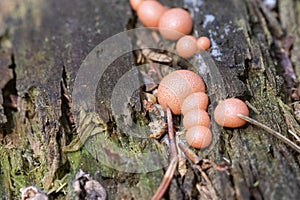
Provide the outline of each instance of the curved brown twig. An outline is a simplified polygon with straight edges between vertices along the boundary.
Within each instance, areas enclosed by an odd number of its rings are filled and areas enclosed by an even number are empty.
[[[170,149],[171,161],[169,166],[159,187],[156,192],[152,198],[152,200],[157,200],[161,199],[168,187],[172,179],[178,164],[177,147],[175,141],[173,125],[172,115],[171,111],[169,107],[167,107],[167,115],[168,129],[168,133],[170,145]]]
[[[267,132],[271,134],[281,141],[286,144],[299,153],[300,153],[300,147],[296,144],[284,136],[280,133],[261,123],[247,116],[240,114],[238,114],[238,118],[239,117],[250,123],[259,127],[263,129]]]

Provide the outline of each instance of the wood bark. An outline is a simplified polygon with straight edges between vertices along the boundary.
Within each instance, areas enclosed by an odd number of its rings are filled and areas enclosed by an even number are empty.
[[[20,199],[20,188],[34,185],[42,189],[53,199],[73,199],[76,195],[73,188],[76,173],[81,169],[106,188],[108,199],[150,199],[158,187],[166,169],[160,169],[150,172],[137,173],[123,172],[106,166],[97,155],[97,146],[80,146],[80,139],[84,142],[93,136],[83,136],[83,132],[93,133],[94,128],[84,127],[85,123],[101,124],[100,133],[94,136],[97,140],[107,139],[117,143],[128,151],[150,151],[162,147],[157,141],[146,139],[135,139],[115,130],[114,121],[119,116],[113,116],[109,107],[109,98],[120,77],[135,65],[135,54],[128,53],[112,63],[98,85],[96,111],[79,115],[82,123],[78,125],[77,113],[72,113],[72,104],[71,100],[77,73],[83,61],[93,48],[106,39],[131,27],[141,26],[137,20],[127,1],[75,0],[51,1],[25,0],[27,1],[5,0],[0,2],[0,82],[1,92],[0,121],[1,129],[0,194],[3,199]],[[163,1],[164,5],[184,7],[191,12],[194,22],[193,33],[198,36],[206,35],[212,40],[212,48],[202,58],[209,54],[210,58],[203,62],[196,57],[189,61],[200,73],[203,65],[215,64],[221,74],[222,80],[212,80],[213,76],[208,75],[205,79],[211,100],[210,114],[219,99],[230,97],[238,97],[246,101],[255,108],[250,113],[251,117],[256,119],[293,140],[288,129],[299,135],[300,127],[297,121],[298,82],[300,61],[299,48],[300,2],[293,0],[278,0],[274,8],[269,9],[261,0],[234,0],[222,1],[212,0],[210,1]],[[184,179],[176,172],[164,199],[297,199],[300,195],[300,185],[299,154],[258,127],[248,124],[241,129],[223,129],[212,127],[215,137],[213,146],[208,153],[194,151],[199,155],[218,163],[227,162],[231,169],[223,171],[212,168],[206,170],[212,185],[200,185],[205,181],[189,161],[186,161],[187,169]],[[107,155],[118,162],[124,155],[107,150]],[[136,113],[142,113],[139,96],[136,95],[137,100],[132,102]],[[217,81],[223,81],[223,88],[218,88]],[[133,39],[128,34],[128,40]]]

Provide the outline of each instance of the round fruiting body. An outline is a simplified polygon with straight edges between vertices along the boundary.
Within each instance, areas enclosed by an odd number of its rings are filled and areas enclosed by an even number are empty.
[[[159,30],[162,36],[167,39],[170,40],[176,40],[183,36],[188,34],[191,32],[193,24],[192,19],[192,18],[189,13],[185,10],[181,8],[174,8],[167,10],[161,17],[159,21]]]
[[[208,147],[211,144],[212,140],[212,134],[209,128],[208,128],[204,126],[195,126],[187,130],[186,136],[186,140],[189,145],[195,148],[200,149]]]
[[[211,44],[209,38],[207,37],[203,37],[205,36],[198,38],[197,41],[197,46],[199,50],[200,51],[207,50],[209,49]]]
[[[136,11],[138,7],[144,0],[130,0],[130,4],[132,8],[132,9]]]
[[[193,127],[198,125],[200,126],[204,126],[209,128],[210,124],[210,119],[208,113],[204,110],[194,109],[185,114],[183,120],[183,126],[188,130]]]
[[[136,11],[141,3],[146,0],[130,0],[130,4],[132,8],[132,9]],[[148,0],[151,1],[157,1],[155,0]]]
[[[163,78],[160,83],[158,89],[157,98],[158,96],[158,101],[161,106],[165,110],[167,106],[171,109],[172,113],[177,115],[181,113],[181,106],[185,98],[191,94],[197,92],[205,92],[205,85],[201,77],[195,73],[191,71],[187,70],[176,70]]]
[[[184,115],[191,110],[199,109],[200,110],[206,110],[209,102],[209,98],[208,98],[207,94],[206,94],[202,92],[196,92],[198,93],[193,93],[187,97],[186,97],[181,106],[181,113]]]
[[[246,124],[246,121],[238,117],[237,114],[242,114],[248,116],[249,116],[249,110],[247,106],[242,100],[235,98],[230,98],[222,101],[218,104],[214,111],[214,118],[217,124],[218,124],[225,127],[232,128],[237,128],[242,126]]]
[[[194,54],[198,52],[197,41],[195,37],[188,35],[182,37],[177,41],[176,46],[176,50],[179,56],[180,56],[184,58],[189,58],[193,56]]]
[[[158,2],[156,1],[146,0],[142,2],[141,2],[138,7],[137,10],[137,16],[144,26],[149,27],[154,27],[154,28],[158,27],[158,24],[160,19],[164,12],[168,9]]]

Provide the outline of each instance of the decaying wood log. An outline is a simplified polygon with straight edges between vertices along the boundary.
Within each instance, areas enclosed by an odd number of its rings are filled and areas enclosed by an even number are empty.
[[[111,63],[99,82],[95,83],[97,90],[95,97],[96,104],[94,109],[73,110],[73,101],[77,77],[84,60],[97,45],[128,28],[141,27],[127,1],[75,0],[51,1],[27,0],[29,1],[3,0],[0,3],[0,103],[0,136],[1,141],[0,152],[0,195],[5,199],[20,199],[21,194],[20,189],[30,186],[35,186],[43,190],[50,198],[65,199],[75,199],[76,193],[72,185],[78,172],[82,170],[105,188],[108,199],[151,199],[159,185],[169,161],[166,152],[168,147],[153,139],[129,136],[118,128],[116,121],[123,118],[112,112],[110,106],[112,93],[120,78],[138,64],[135,60],[136,52],[126,53]],[[166,5],[184,7],[191,12],[194,22],[193,34],[198,37],[205,35],[211,39],[212,45],[208,52],[197,55],[190,60],[177,62],[178,58],[167,60],[176,68],[184,67],[198,71],[204,77],[211,103],[209,109],[211,115],[218,100],[228,97],[238,97],[248,102],[252,108],[250,116],[295,141],[289,130],[299,135],[300,127],[298,123],[300,94],[299,89],[300,65],[299,46],[300,2],[291,0],[278,0],[274,8],[260,0],[194,1],[177,1],[179,2],[161,1]],[[224,129],[213,125],[214,143],[207,151],[194,151],[200,156],[218,164],[226,162],[231,170],[217,170],[213,167],[205,169],[211,184],[209,189],[201,175],[192,162],[186,161],[186,169],[184,177],[176,172],[164,197],[170,199],[298,199],[300,195],[300,185],[299,154],[258,127],[248,124],[241,129]],[[148,119],[142,108],[143,96],[138,91],[129,102],[130,114],[143,127],[147,127]],[[157,169],[153,170],[140,169],[139,174],[130,170],[132,166],[125,161],[135,155],[136,166],[150,166],[154,159],[158,161]],[[162,157],[138,157],[152,151],[161,151]],[[136,35],[129,34],[125,37],[133,47]],[[126,170],[110,167],[123,164],[128,165]],[[138,82],[141,72],[133,71],[137,76],[131,81]],[[207,73],[206,69],[211,66],[215,67],[213,73]],[[99,56],[105,52],[98,49]],[[189,63],[188,67],[181,63]],[[106,143],[99,147],[99,143]]]

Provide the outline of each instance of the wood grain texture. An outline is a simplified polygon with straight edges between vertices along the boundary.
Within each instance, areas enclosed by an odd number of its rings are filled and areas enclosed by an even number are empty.
[[[62,151],[63,147],[71,144],[75,139],[79,140],[88,136],[81,137],[70,128],[70,110],[71,104],[66,97],[72,94],[76,75],[83,60],[94,47],[106,39],[125,30],[128,24],[135,26],[133,14],[127,1],[75,0],[51,1],[45,0],[41,1],[33,0],[23,1],[5,0],[0,2],[0,51],[9,49],[9,54],[0,52],[1,71],[9,72],[9,76],[0,75],[1,90],[0,125],[1,142],[0,181],[1,185],[0,194],[8,199],[19,199],[20,195],[19,189],[34,184],[58,199],[75,198],[72,183],[79,168],[88,173],[106,188],[108,199],[150,199],[155,192],[164,174],[163,169],[147,173],[131,173],[114,170],[103,164],[82,147],[68,153]],[[290,55],[298,81],[300,72],[299,67],[299,32],[297,28],[300,3],[290,0],[278,0],[278,16],[273,16],[259,0],[231,0],[225,1],[211,0],[193,4],[189,1],[161,1],[167,5],[185,7],[191,12],[194,22],[194,36],[208,36],[212,42],[212,48],[201,58],[210,57],[205,64],[198,57],[189,61],[201,75],[204,65],[215,64],[222,78],[218,80],[212,80],[209,74],[204,78],[211,102],[209,111],[212,112],[218,100],[228,97],[238,97],[249,102],[258,112],[251,111],[250,116],[287,136],[288,129],[299,130],[299,125],[291,112],[287,98],[291,89],[285,82],[280,61],[273,53],[273,40],[279,40],[292,33],[295,39]],[[189,163],[186,177],[182,180],[177,173],[172,180],[169,189],[165,195],[165,199],[203,199],[207,198],[218,199],[297,199],[300,195],[300,182],[299,155],[278,140],[257,127],[247,125],[240,129],[222,129],[214,126],[212,130],[216,141],[206,157],[216,162],[228,160],[231,167],[229,173],[211,168],[206,171],[212,183],[211,194],[199,193],[195,185],[203,179]],[[101,116],[101,120],[93,120],[93,124],[102,123],[105,135],[96,139],[108,138],[132,151],[155,150],[159,147],[153,141],[131,138],[115,129],[107,100],[120,77],[134,65],[133,54],[126,54],[111,64],[98,86],[96,112]],[[141,106],[138,95],[133,103],[138,112]],[[106,152],[113,159],[118,159],[118,154],[111,150]],[[93,128],[83,125],[78,129],[93,132]],[[93,116],[85,113],[83,119],[92,120]],[[13,47],[2,45],[7,38]],[[13,80],[10,86],[3,90],[7,85],[8,79]],[[292,87],[298,89],[296,82]],[[220,82],[225,86],[220,89]],[[11,78],[12,68],[15,72]],[[205,154],[197,152],[200,156]],[[5,102],[14,103],[9,105]]]

